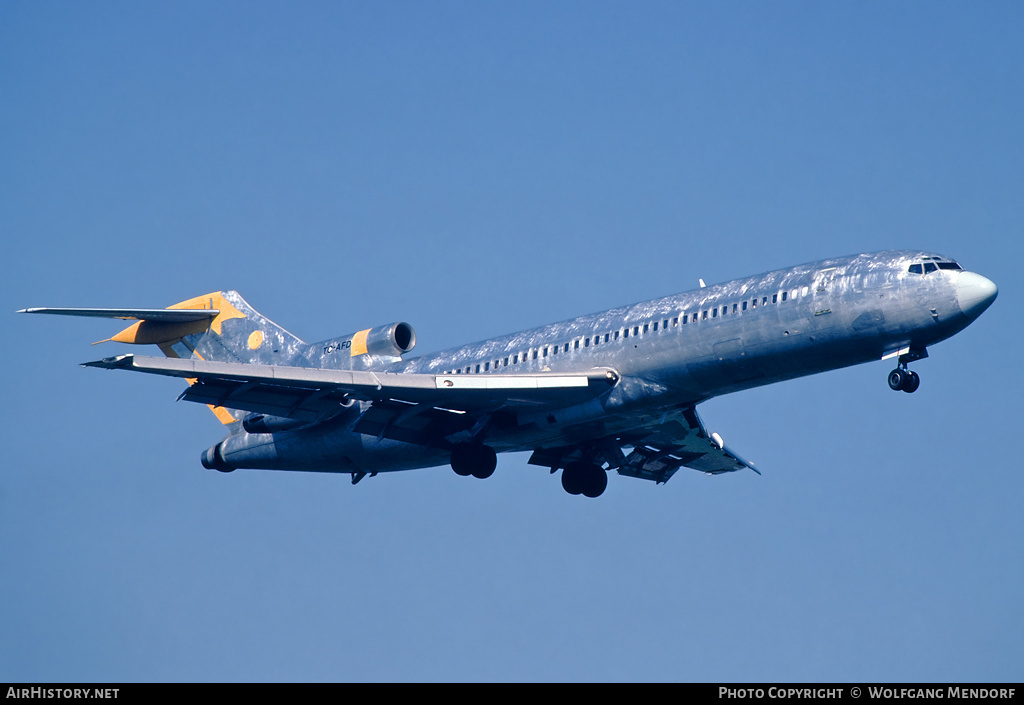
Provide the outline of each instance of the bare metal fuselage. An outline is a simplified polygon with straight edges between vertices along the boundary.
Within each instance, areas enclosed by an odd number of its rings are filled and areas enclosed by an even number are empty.
[[[444,375],[486,375],[584,372],[602,368],[613,372],[617,380],[608,393],[583,403],[516,413],[488,426],[482,440],[498,452],[581,447],[649,427],[670,412],[690,408],[712,397],[892,356],[902,362],[924,357],[928,347],[961,331],[995,299],[995,286],[978,275],[951,266],[914,273],[914,264],[952,261],[920,251],[884,251],[810,263],[602,312],[373,368],[387,372]],[[332,418],[312,426],[273,433],[236,433],[220,444],[221,457],[233,467],[362,473],[375,473],[448,464],[452,444],[411,444],[353,430],[367,403],[361,402]],[[292,365],[330,369],[335,352],[329,343],[306,347]],[[466,429],[467,441],[481,430]]]

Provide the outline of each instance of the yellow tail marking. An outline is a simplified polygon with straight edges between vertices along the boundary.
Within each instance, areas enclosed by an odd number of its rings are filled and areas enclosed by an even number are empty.
[[[236,422],[236,420],[227,409],[223,407],[210,405],[208,403],[208,406],[212,412],[223,425],[229,425]]]
[[[237,421],[232,415],[229,410],[224,407],[207,404],[208,407],[220,422],[225,425],[229,425]],[[161,346],[161,349],[168,358],[181,358],[170,346]],[[187,383],[191,386],[198,382],[198,378],[186,378]],[[202,360],[202,356],[197,352],[194,354]]]
[[[209,325],[218,335],[222,335],[222,325],[224,321],[234,318],[245,318],[244,314],[227,301],[219,291],[210,294],[193,298],[167,307],[171,309],[215,309],[221,311]]]
[[[178,324],[149,321],[139,321],[118,333],[110,339],[97,342],[116,342],[141,345],[150,344],[160,345],[178,340],[188,335],[201,333],[207,329],[208,325],[207,321],[200,321]]]
[[[132,344],[153,344],[160,345],[172,343],[189,335],[201,333],[209,328],[221,336],[223,322],[233,318],[245,318],[244,314],[227,301],[219,291],[172,305],[168,309],[214,309],[220,312],[211,322],[201,321],[180,324],[149,321],[140,321],[129,326],[111,338],[101,342],[111,341]]]
[[[355,334],[352,338],[351,343],[350,354],[352,357],[368,353],[367,344],[367,340],[370,329],[366,329]]]
[[[229,425],[237,421],[227,408],[220,406],[215,406],[211,404],[207,404],[208,407],[218,420],[224,425]],[[186,380],[190,386],[198,382],[198,378],[186,378]],[[205,360],[197,351],[193,351],[195,356],[201,360]]]

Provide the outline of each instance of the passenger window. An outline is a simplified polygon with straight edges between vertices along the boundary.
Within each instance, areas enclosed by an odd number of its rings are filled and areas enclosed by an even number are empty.
[[[745,311],[747,310],[748,303],[749,302],[745,301],[743,302],[742,303],[742,310]]]
[[[787,299],[787,292],[783,291],[785,292],[782,292],[782,300],[784,303]]]
[[[773,294],[772,301],[773,305],[774,304],[778,303],[778,294]]]

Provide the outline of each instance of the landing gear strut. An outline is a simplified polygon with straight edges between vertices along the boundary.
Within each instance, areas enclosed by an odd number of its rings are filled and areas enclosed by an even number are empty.
[[[458,443],[452,450],[450,462],[455,473],[461,476],[473,476],[480,479],[486,479],[492,475],[496,467],[497,461],[496,452],[490,447],[482,444],[464,443]]]
[[[912,393],[916,391],[921,383],[918,374],[907,369],[906,365],[901,363],[899,367],[893,370],[889,373],[888,380],[889,387],[895,391],[903,391],[908,393]]]

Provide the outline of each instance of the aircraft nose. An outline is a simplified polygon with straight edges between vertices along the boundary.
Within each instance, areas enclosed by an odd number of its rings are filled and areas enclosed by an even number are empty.
[[[959,273],[955,285],[957,301],[962,312],[971,319],[976,318],[989,307],[996,297],[998,292],[997,286],[988,278],[972,272],[964,271]]]

